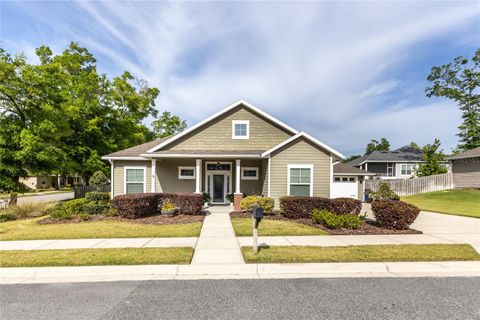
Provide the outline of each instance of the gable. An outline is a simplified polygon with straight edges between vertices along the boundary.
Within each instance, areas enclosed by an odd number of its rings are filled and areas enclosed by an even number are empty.
[[[259,150],[267,150],[292,136],[293,134],[259,114],[241,104],[236,107],[215,118],[184,136],[160,149],[161,150]],[[243,120],[249,121],[249,139],[232,139],[232,121],[241,121]]]

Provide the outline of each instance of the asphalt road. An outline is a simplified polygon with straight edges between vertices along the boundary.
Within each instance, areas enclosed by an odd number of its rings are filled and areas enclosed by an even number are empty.
[[[0,286],[0,319],[197,319],[409,319],[480,319],[480,278],[356,278],[352,279],[300,279],[278,280],[211,280],[189,281],[147,281],[83,283],[6,285]]]
[[[50,194],[37,196],[25,197],[19,197],[17,201],[20,205],[20,203],[33,202],[43,202],[60,201],[64,200],[73,199],[75,193],[71,192],[65,192],[67,193]]]

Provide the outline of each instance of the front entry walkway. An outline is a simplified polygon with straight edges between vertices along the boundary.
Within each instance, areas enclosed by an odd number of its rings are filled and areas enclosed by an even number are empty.
[[[242,256],[239,245],[234,232],[229,215],[233,208],[229,206],[214,206],[209,209],[210,213],[204,220],[200,236],[195,247],[194,255],[191,264],[245,264]]]

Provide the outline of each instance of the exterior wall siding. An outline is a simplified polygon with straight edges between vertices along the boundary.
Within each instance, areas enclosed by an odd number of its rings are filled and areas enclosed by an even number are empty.
[[[125,166],[146,167],[145,177],[146,187],[146,192],[150,192],[151,188],[151,161],[132,161],[114,160],[114,196],[125,194],[125,189],[124,170]]]
[[[178,179],[178,167],[183,166],[196,167],[196,159],[162,159],[156,161],[156,192],[195,192],[195,179]],[[202,190],[203,188],[203,175],[202,177]]]
[[[239,107],[234,109],[184,137],[163,148],[162,150],[237,150],[267,150],[293,135],[262,117],[243,107]],[[250,120],[249,135],[249,139],[232,139],[232,120]]]
[[[480,158],[474,158],[470,159],[452,160],[452,167],[454,186],[456,188],[480,188]]]
[[[331,165],[330,154],[313,145],[304,139],[299,139],[285,146],[274,153],[271,158],[271,195],[275,201],[275,206],[279,208],[279,198],[287,194],[288,172],[288,164],[311,164],[314,166],[313,171],[313,196],[322,197],[330,197],[330,187],[331,183],[330,170]]]
[[[259,169],[258,176],[258,180],[240,180],[240,188],[241,192],[247,195],[261,195],[263,192],[263,184],[262,175],[264,175],[264,169],[262,168],[262,164],[261,160],[253,160],[250,159],[246,160],[241,160],[241,168],[246,167],[256,167]],[[233,182],[233,191],[235,191],[235,172],[233,172],[234,179]],[[234,167],[236,162],[233,162]]]

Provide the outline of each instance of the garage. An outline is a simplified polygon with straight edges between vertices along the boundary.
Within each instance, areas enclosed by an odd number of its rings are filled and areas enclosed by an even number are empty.
[[[333,167],[333,178],[331,186],[331,198],[338,198],[343,197],[356,199],[363,200],[364,196],[364,181],[366,177],[371,176],[375,176],[375,174],[343,163],[336,163]]]

